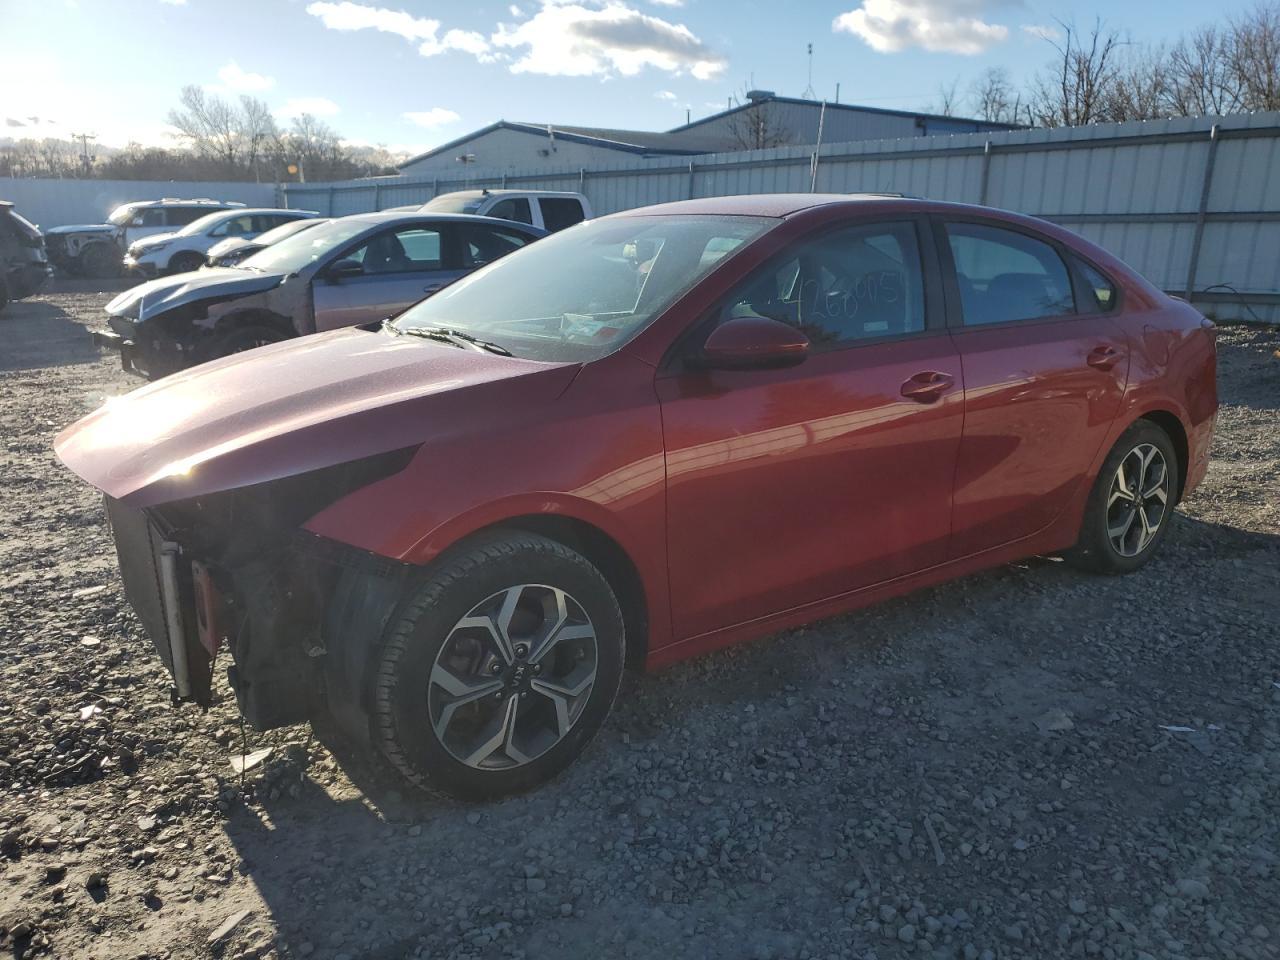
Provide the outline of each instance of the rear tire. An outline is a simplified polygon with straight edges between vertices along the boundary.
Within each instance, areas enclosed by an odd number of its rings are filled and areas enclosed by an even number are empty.
[[[620,685],[625,659],[624,625],[618,602],[607,580],[586,558],[560,543],[535,534],[512,531],[461,548],[445,560],[417,590],[393,623],[376,665],[370,733],[387,759],[406,778],[423,791],[469,800],[492,799],[530,789],[558,775],[578,757],[608,716]]]
[[[1113,575],[1133,572],[1150,561],[1167,535],[1178,494],[1179,465],[1172,442],[1164,430],[1149,420],[1135,421],[1121,436],[1102,465],[1089,498],[1078,543],[1065,557],[1074,565],[1090,572]]]

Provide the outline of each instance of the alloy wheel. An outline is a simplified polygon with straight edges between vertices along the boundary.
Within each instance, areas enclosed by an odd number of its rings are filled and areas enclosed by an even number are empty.
[[[1158,447],[1144,442],[1132,449],[1120,462],[1110,484],[1106,512],[1107,535],[1113,547],[1120,556],[1128,558],[1138,556],[1151,544],[1165,520],[1169,504],[1170,484],[1169,470],[1164,456]]]
[[[538,584],[521,584],[493,594],[475,606],[454,625],[435,658],[427,688],[427,710],[436,740],[457,760],[470,767],[486,770],[508,769],[531,762],[564,739],[581,716],[596,679],[598,653],[595,629],[580,603],[562,589]]]

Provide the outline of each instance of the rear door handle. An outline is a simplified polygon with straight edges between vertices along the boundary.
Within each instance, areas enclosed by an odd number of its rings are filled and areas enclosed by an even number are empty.
[[[935,371],[926,371],[915,374],[901,385],[902,396],[920,403],[932,403],[937,401],[941,395],[954,386],[955,380],[951,375]]]
[[[432,294],[443,288],[444,284],[438,283],[434,284],[429,284],[423,288],[423,293]]]
[[[1109,370],[1117,364],[1123,355],[1113,347],[1102,345],[1096,347],[1088,354],[1086,363],[1091,366],[1101,370]]]

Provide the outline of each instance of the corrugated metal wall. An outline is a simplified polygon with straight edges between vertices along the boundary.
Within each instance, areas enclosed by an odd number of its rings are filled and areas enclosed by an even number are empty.
[[[1280,136],[1280,113],[1190,118],[1084,127],[824,144],[815,166],[812,146],[680,158],[629,160],[555,172],[470,172],[466,179],[397,177],[329,184],[287,185],[287,205],[340,215],[424,202],[439,193],[478,186],[581,190],[599,214],[691,197],[772,192],[839,192],[882,191],[1013,209],[1059,222],[1108,248],[1167,291],[1192,296],[1205,311],[1217,317],[1280,320],[1280,176],[1276,175]]]
[[[272,207],[283,201],[276,185],[236,182],[115,181],[106,180],[0,178],[0,200],[14,201],[23,217],[44,228],[74,224],[102,223],[113,208],[128,201],[161,199],[167,197],[187,199],[202,198],[242,202],[249,206]]]

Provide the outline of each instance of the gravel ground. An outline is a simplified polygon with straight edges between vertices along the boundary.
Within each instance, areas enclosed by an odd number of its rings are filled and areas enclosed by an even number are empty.
[[[1209,480],[1182,508],[1161,556],[1136,576],[1094,579],[1045,558],[1014,565],[628,682],[612,719],[581,762],[556,783],[522,798],[474,808],[419,801],[359,758],[340,761],[305,728],[247,735],[248,750],[273,749],[241,782],[229,764],[243,740],[227,694],[209,714],[169,706],[166,678],[122,595],[98,497],[55,462],[50,443],[58,428],[135,384],[86,339],[108,295],[87,285],[13,305],[0,321],[0,572],[0,947],[14,957],[456,958],[461,957],[1027,957],[1280,957],[1280,331],[1225,329],[1220,340],[1222,410]]]

